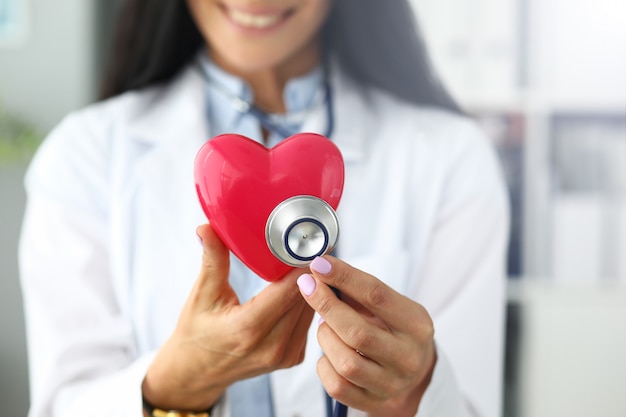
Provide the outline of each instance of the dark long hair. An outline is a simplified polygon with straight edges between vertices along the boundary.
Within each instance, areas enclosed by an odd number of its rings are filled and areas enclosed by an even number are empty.
[[[406,0],[335,0],[324,30],[325,51],[337,57],[340,64],[352,77],[362,84],[376,86],[410,102],[422,105],[444,108],[459,113],[460,109],[442,85],[431,64],[412,9]],[[184,0],[125,0],[119,11],[110,53],[105,69],[100,91],[101,98],[108,98],[130,90],[138,89],[154,84],[168,81],[193,58],[205,41],[192,19]]]

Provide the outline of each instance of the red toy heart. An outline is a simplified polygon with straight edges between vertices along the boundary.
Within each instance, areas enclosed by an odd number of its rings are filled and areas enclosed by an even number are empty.
[[[216,233],[233,253],[254,272],[267,281],[277,281],[293,268],[283,263],[272,254],[265,240],[265,225],[270,214],[278,204],[291,197],[302,195],[314,196],[324,200],[336,210],[342,194],[344,179],[344,168],[342,156],[335,144],[323,136],[311,133],[301,133],[286,139],[270,149],[255,141],[240,135],[228,134],[218,136],[205,143],[196,156],[194,172],[197,192],[204,212]]]

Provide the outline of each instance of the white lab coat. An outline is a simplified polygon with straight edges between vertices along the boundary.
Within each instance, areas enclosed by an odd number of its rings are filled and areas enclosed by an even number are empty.
[[[207,137],[204,81],[189,67],[167,85],[124,95],[69,115],[49,136],[34,159],[26,180],[28,199],[20,251],[20,261],[27,322],[32,404],[30,416],[86,416],[141,417],[140,384],[156,350],[172,332],[183,304],[198,273],[202,251],[194,229],[206,221],[195,194],[192,170],[195,154]],[[411,106],[380,92],[361,90],[337,69],[333,75],[336,128],[332,138],[344,155],[346,167],[345,191],[338,212],[342,229],[339,250],[342,259],[376,276],[428,308],[435,324],[438,360],[432,381],[421,404],[418,416],[499,415],[501,406],[504,302],[504,252],[508,228],[508,209],[502,178],[492,151],[482,133],[468,120],[441,111]],[[302,365],[272,374],[276,417],[316,417],[324,415],[322,388],[314,368],[320,353],[314,320],[309,337],[306,359]],[[322,133],[327,123],[322,107],[310,114],[302,130]],[[222,398],[213,416],[229,416],[228,400]],[[234,263],[233,280],[243,277],[242,265]]]

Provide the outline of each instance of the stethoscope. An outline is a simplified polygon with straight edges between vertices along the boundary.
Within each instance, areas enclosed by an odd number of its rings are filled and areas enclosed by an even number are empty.
[[[296,267],[306,266],[318,256],[331,253],[335,250],[339,235],[339,222],[335,211],[326,201],[312,196],[294,196],[276,206],[267,219],[265,231],[266,241],[271,252],[285,264]],[[280,136],[285,139],[299,132],[275,122],[269,114],[243,98],[235,94],[211,76],[199,62],[196,67],[209,85],[221,93],[242,114],[249,114],[256,118],[263,128]],[[327,127],[324,136],[330,139],[334,130],[334,110],[332,92],[327,69],[329,65],[324,65],[323,89],[327,121]],[[333,408],[333,399],[325,392],[327,417],[347,417],[348,407],[336,401]]]

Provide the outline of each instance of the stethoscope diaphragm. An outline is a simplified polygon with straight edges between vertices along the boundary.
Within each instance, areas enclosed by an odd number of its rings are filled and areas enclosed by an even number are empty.
[[[267,243],[270,250],[277,258],[286,264],[295,267],[307,266],[315,257],[327,254],[333,251],[337,243],[339,235],[339,224],[336,213],[326,201],[313,196],[302,195],[292,197],[282,202],[274,208],[267,220],[265,230]]]

